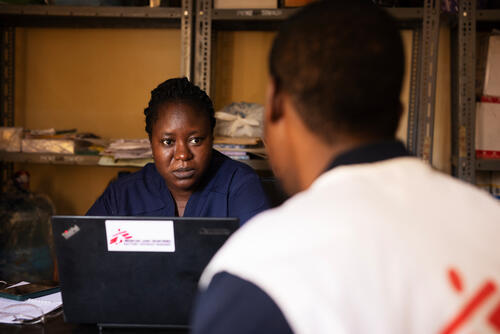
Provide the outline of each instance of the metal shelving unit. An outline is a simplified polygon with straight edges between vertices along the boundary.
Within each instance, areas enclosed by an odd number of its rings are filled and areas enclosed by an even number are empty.
[[[418,85],[419,83],[418,91],[419,105],[418,113],[414,112],[412,117],[416,117],[418,122],[417,129],[413,129],[416,133],[416,147],[411,147],[411,151],[428,163],[432,163],[432,153],[434,128],[435,95],[436,89],[437,67],[437,59],[439,35],[440,1],[425,0],[424,3],[424,16],[422,26],[421,52]]]
[[[45,164],[62,165],[94,166],[107,167],[139,167],[133,164],[127,165],[126,162],[114,165],[103,165],[99,164],[100,156],[90,155],[61,154],[39,153],[31,153],[9,152],[0,151],[0,160],[5,161],[23,163]],[[253,159],[255,160],[240,160],[257,171],[266,171],[270,170],[268,161],[263,159],[261,160]]]
[[[408,147],[410,152],[422,158],[430,163],[432,159],[432,150],[435,98],[437,59],[440,14],[439,9],[440,1],[425,0],[423,8],[385,8],[396,19],[401,27],[412,29],[413,33],[413,41],[410,80],[410,96],[408,126]],[[212,9],[210,0],[196,0],[196,27],[199,28],[196,33],[194,66],[195,70],[195,83],[214,96],[211,74],[213,30],[265,30],[276,29],[280,23],[294,13],[298,9],[292,8],[266,9]]]
[[[497,22],[497,24],[500,20],[500,9],[492,9],[490,10],[477,10],[476,13],[476,21],[479,22]]]
[[[99,161],[99,156],[84,155],[62,154],[48,154],[30,153],[8,152],[0,152],[0,159],[6,161],[24,163],[51,164],[97,166]]]
[[[457,57],[452,68],[453,82],[452,140],[452,151],[456,164],[454,167],[454,175],[461,179],[471,183],[475,183],[475,151],[474,147],[475,97],[475,52],[476,44],[475,40],[476,28],[475,16],[476,6],[475,0],[463,0],[459,2],[458,21],[454,40],[455,46],[453,52]]]
[[[0,99],[0,126],[14,126],[14,71],[15,27],[41,27],[118,28],[181,28],[181,65],[180,74],[191,78],[193,58],[191,50],[193,45],[193,0],[183,0],[181,8],[158,7],[154,8],[144,7],[116,7],[82,6],[30,5],[0,5],[0,86],[1,92]],[[0,156],[0,173],[2,184],[12,175],[13,167],[12,162],[19,162],[86,165],[97,165],[98,157],[78,156],[45,155],[13,154],[3,152]]]
[[[454,167],[453,175],[469,183],[475,183],[476,171],[500,171],[500,160],[475,159],[475,114],[476,96],[475,92],[476,78],[476,42],[477,26],[483,24],[500,26],[500,10],[476,10],[476,0],[461,0],[459,3],[458,20],[453,39],[453,52],[456,56],[452,69],[453,80],[452,135],[452,147]]]
[[[477,159],[476,162],[476,170],[485,171],[500,171],[500,159],[494,159],[496,160],[490,159]]]
[[[182,12],[182,8],[167,8],[159,7],[155,8],[143,7],[111,7],[89,6],[67,6],[45,5],[0,5],[0,21],[2,26],[51,27],[122,27],[180,27]]]
[[[15,31],[13,27],[1,27],[0,30],[0,126],[14,126],[14,63]],[[4,159],[0,159],[0,190],[2,190],[5,183],[4,181],[10,178],[13,173],[13,164],[8,162]]]
[[[212,9],[212,18],[213,28],[216,30],[276,30],[281,22],[285,20],[297,10],[296,8],[282,8],[278,9]]]
[[[212,9],[212,0],[182,0],[182,8],[111,7],[29,6],[0,5],[0,25],[2,32],[10,31],[11,40],[14,41],[14,27],[20,26],[53,27],[162,27],[181,27],[181,74],[190,78],[203,89],[211,93],[212,67],[212,46],[214,30],[263,30],[276,29],[282,21],[299,9],[293,8],[265,9]],[[433,129],[438,39],[440,14],[439,9],[439,1],[425,0],[423,8],[390,8],[386,9],[398,22],[402,28],[411,29],[413,33],[408,130],[408,148],[412,153],[421,157],[428,162],[432,162],[432,135]],[[3,80],[2,91],[8,91],[8,95],[2,96],[2,107],[6,101],[13,100],[13,82]],[[13,105],[10,112],[3,107],[0,122],[11,118],[13,124]],[[2,53],[7,49],[13,59],[14,42],[10,44],[2,43]],[[13,63],[7,66],[2,62],[2,73],[13,73]]]

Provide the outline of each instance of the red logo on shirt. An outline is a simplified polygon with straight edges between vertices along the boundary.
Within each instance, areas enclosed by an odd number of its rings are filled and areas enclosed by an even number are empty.
[[[493,294],[497,289],[496,284],[490,280],[486,280],[476,291],[468,301],[464,305],[458,313],[444,328],[440,333],[443,334],[450,334],[455,332],[473,316],[474,312],[478,310]],[[464,283],[458,271],[454,268],[450,268],[448,271],[448,278],[453,289],[459,294],[463,292],[464,288]],[[487,322],[496,330],[500,332],[500,301],[488,316]]]
[[[110,245],[123,243],[125,240],[133,238],[132,237],[126,230],[122,231],[119,229],[118,228],[118,232],[113,235],[109,243],[110,243]]]

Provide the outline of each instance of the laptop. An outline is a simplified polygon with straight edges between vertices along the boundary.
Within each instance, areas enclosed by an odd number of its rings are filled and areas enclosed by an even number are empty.
[[[202,272],[212,257],[228,238],[239,227],[238,218],[126,217],[52,216],[52,224],[63,304],[65,322],[96,324],[101,327],[160,327],[177,328],[188,327],[190,315],[197,289],[197,284]]]

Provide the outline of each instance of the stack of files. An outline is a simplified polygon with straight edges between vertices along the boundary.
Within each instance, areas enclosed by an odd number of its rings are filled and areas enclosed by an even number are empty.
[[[153,162],[151,149],[149,139],[123,139],[113,140],[107,148],[101,154],[98,164],[105,166],[132,166],[141,167],[150,162]]]
[[[77,129],[57,130],[53,128],[43,129],[26,130],[21,145],[21,150],[26,153],[46,153],[69,154],[74,154],[97,155],[109,144],[108,140],[102,139],[98,136],[92,133],[78,133]]]
[[[112,156],[115,160],[122,159],[133,159],[152,158],[152,152],[149,140],[145,138],[146,139],[120,139],[112,141],[111,143],[102,154],[103,155]]]
[[[0,323],[13,324],[19,324],[19,320],[16,320],[16,314],[17,318],[32,319],[40,318],[42,311],[44,316],[53,311],[62,307],[62,299],[61,292],[57,292],[55,293],[40,297],[24,300],[26,301],[19,301],[0,297]],[[26,284],[29,282],[21,282],[15,285],[21,285]]]
[[[245,138],[223,137],[215,137],[213,148],[217,150],[231,158],[237,160],[263,159],[267,159],[266,151],[260,138]]]

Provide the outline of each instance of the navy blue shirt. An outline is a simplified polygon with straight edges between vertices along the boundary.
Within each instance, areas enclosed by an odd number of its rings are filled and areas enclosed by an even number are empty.
[[[191,321],[193,334],[271,333],[276,334],[288,334],[293,332],[283,313],[271,297],[253,283],[226,272],[221,272],[214,275],[207,289],[198,295],[196,305]],[[370,163],[410,155],[400,141],[386,141],[361,146],[338,155],[328,166],[325,172],[338,166],[362,163]]]
[[[184,213],[184,217],[238,217],[241,225],[258,213],[269,208],[267,198],[257,175],[250,167],[240,162],[233,160],[214,150],[210,164],[198,188],[189,198]],[[165,216],[170,217],[175,216],[175,202],[162,176],[158,173],[154,164],[150,163],[137,172],[121,177],[110,185],[88,211],[86,215],[93,216]]]

